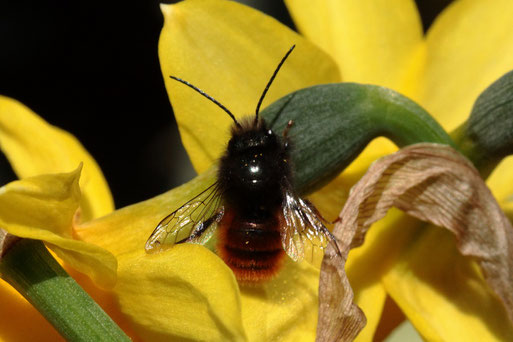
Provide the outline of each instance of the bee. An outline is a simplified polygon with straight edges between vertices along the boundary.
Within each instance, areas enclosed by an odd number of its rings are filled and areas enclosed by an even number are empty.
[[[295,45],[288,50],[278,65],[267,84],[258,102],[254,116],[239,122],[231,112],[219,102],[192,84],[175,76],[171,78],[188,86],[217,105],[229,115],[234,123],[231,129],[231,136],[224,154],[220,160],[217,175],[217,181],[167,216],[159,223],[145,244],[146,252],[151,253],[157,252],[173,245],[186,242],[203,244],[208,241],[216,229],[218,233],[217,253],[232,270],[240,283],[257,283],[268,280],[275,276],[282,266],[286,254],[295,261],[304,259],[308,248],[317,248],[324,249],[330,241],[336,244],[335,238],[324,225],[325,221],[313,205],[297,195],[293,185],[293,176],[290,157],[291,144],[287,133],[294,123],[290,120],[281,137],[274,133],[263,118],[259,117],[260,106],[274,79],[285,61],[294,49]]]

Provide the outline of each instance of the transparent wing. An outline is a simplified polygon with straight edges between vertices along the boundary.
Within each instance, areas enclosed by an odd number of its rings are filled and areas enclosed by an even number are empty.
[[[295,261],[305,260],[315,265],[319,266],[323,256],[325,249],[329,243],[334,243],[337,248],[336,239],[329,231],[324,224],[320,215],[315,207],[309,202],[295,195],[292,191],[286,190],[284,193],[285,197],[283,205],[283,213],[285,224],[281,231],[282,246],[288,255]]]
[[[157,226],[146,242],[145,249],[147,253],[154,253],[168,248],[178,243],[189,242],[203,244],[209,240],[224,214],[224,208],[221,204],[222,199],[218,183],[215,183],[209,187],[163,219]]]

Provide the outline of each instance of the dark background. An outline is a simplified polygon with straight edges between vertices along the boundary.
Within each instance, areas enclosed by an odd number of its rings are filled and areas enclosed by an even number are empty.
[[[158,59],[157,44],[163,21],[158,1],[111,2],[107,1],[70,1],[0,0],[0,94],[19,100],[49,122],[74,134],[99,163],[113,192],[117,208],[152,197],[193,178],[194,172],[181,144],[164,85]],[[243,2],[275,17],[293,28],[292,22],[282,2],[274,0],[248,0]],[[450,0],[417,0],[425,29]],[[0,186],[16,178],[4,157],[0,152]]]

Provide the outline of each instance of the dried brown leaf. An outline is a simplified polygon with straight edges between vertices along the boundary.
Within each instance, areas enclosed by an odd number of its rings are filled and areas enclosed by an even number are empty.
[[[0,261],[5,254],[14,243],[20,239],[20,238],[10,234],[6,231],[4,229],[0,228]]]
[[[445,145],[424,143],[409,146],[374,163],[363,177],[354,187],[340,215],[340,221],[335,227],[333,233],[337,238],[342,257],[338,257],[335,246],[329,245],[322,266],[319,290],[320,296],[319,321],[317,331],[317,341],[348,341],[353,339],[363,327],[365,323],[364,318],[353,300],[353,294],[344,271],[345,260],[350,249],[361,245],[371,224],[384,217],[388,210],[394,206],[419,219],[446,228],[455,235],[459,251],[465,256],[473,257],[482,269],[485,279],[501,300],[511,321],[513,321],[513,228],[477,171],[469,161],[456,151]]]

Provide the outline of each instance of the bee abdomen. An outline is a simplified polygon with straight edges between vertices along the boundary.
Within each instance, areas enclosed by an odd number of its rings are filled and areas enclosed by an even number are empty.
[[[243,222],[235,220],[222,232],[218,247],[218,251],[220,255],[225,262],[232,270],[239,281],[245,283],[254,283],[270,279],[276,274],[281,265],[284,253],[281,243],[278,221],[273,218],[264,222],[257,223],[253,222]]]
[[[261,271],[274,269],[278,260],[282,257],[283,250],[279,249],[267,251],[255,251],[238,249],[225,246],[226,261],[232,269],[238,269],[246,271],[251,269]]]

